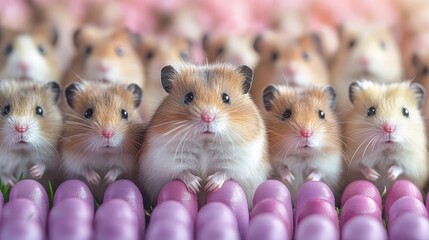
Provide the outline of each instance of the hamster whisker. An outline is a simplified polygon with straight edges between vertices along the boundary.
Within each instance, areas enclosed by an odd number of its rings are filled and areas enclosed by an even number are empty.
[[[185,124],[180,124],[180,125],[176,127],[161,135],[163,137],[165,137],[178,130],[184,127],[185,126],[187,125]]]
[[[194,127],[194,125],[189,125],[189,126],[184,128],[180,130],[171,138],[170,139],[163,147],[161,150],[164,150],[167,145],[171,142],[177,137],[184,132],[189,130],[192,127]],[[185,127],[185,124],[184,125]]]
[[[183,143],[184,146],[185,142],[183,142],[183,141],[187,136],[189,133],[189,131],[187,131],[182,137],[180,141],[179,142],[179,143],[176,148],[174,156],[174,159],[177,159],[177,154],[181,144],[182,144],[182,141]],[[183,147],[182,150],[181,154],[180,159],[183,159]]]
[[[350,163],[352,162],[355,156],[355,155],[359,150],[365,143],[366,142],[370,140],[370,137],[367,138],[363,140],[365,141],[362,141],[362,142],[355,151],[352,156],[350,160],[351,160]]]
[[[155,128],[161,126],[168,125],[166,124],[171,124],[175,125],[182,124],[187,122],[187,120],[177,121],[171,120],[173,121],[169,121],[158,124],[152,125],[151,128]]]
[[[43,135],[38,139],[44,142],[50,147],[54,150],[57,155],[57,156],[61,156],[60,155],[57,150],[57,148],[53,146],[49,140],[47,140]]]
[[[376,136],[372,137],[372,138],[367,144],[362,155],[362,157],[364,157],[366,153],[367,149],[371,144],[371,143],[375,142],[376,139],[378,139],[377,136]]]

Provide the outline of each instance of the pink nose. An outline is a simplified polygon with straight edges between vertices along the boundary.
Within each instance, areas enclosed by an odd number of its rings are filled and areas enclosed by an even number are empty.
[[[369,61],[368,58],[364,57],[361,57],[359,61],[360,61],[360,64],[365,67],[367,67],[369,65]]]
[[[99,71],[103,72],[107,72],[108,70],[107,66],[103,65],[99,65]]]
[[[307,138],[311,136],[312,135],[312,131],[308,129],[302,128],[300,132],[301,136]]]
[[[27,131],[28,129],[28,125],[24,125],[16,124],[15,126],[15,130],[19,133],[23,133]]]
[[[285,70],[286,75],[291,76],[293,76],[295,73],[295,71],[292,67],[288,66]]]
[[[111,138],[114,134],[112,130],[103,129],[102,132],[103,137],[107,138],[107,139]]]
[[[19,69],[24,72],[28,70],[29,67],[28,64],[22,62],[20,63],[19,64]]]
[[[383,130],[388,133],[391,133],[395,131],[396,130],[396,126],[388,124],[384,124],[383,126]]]
[[[202,112],[200,116],[202,121],[203,121],[207,123],[209,123],[213,121],[215,117],[216,116],[212,113],[206,112]]]

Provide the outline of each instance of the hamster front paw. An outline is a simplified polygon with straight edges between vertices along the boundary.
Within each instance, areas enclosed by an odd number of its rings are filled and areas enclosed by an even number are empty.
[[[322,177],[321,177],[320,173],[315,170],[314,170],[307,176],[306,181],[320,181]]]
[[[0,177],[3,185],[9,184],[10,186],[14,186],[14,185],[17,181],[18,180],[14,177],[10,175],[0,174]]]
[[[99,184],[101,178],[100,177],[98,173],[91,169],[87,169],[84,176],[88,182],[92,184],[97,185]]]
[[[381,175],[374,169],[369,167],[365,165],[362,165],[361,172],[364,176],[367,179],[371,181],[375,181],[379,179]]]
[[[104,179],[106,182],[106,184],[109,184],[115,181],[122,173],[123,172],[119,169],[116,168],[109,170],[106,174],[104,178]]]
[[[286,181],[291,184],[294,180],[295,182],[295,177],[289,170],[287,166],[285,166],[281,169],[280,174],[281,178],[285,181]]]
[[[200,184],[200,182],[203,180],[199,177],[194,175],[188,171],[184,171],[178,174],[177,179],[181,180],[187,187],[189,191],[195,193],[199,192]]]
[[[36,164],[32,167],[31,167],[29,171],[30,171],[30,175],[35,179],[40,179],[43,175],[46,169],[46,165],[42,164]]]
[[[229,180],[230,178],[228,175],[225,171],[217,171],[217,172],[211,175],[207,178],[207,184],[206,184],[204,189],[209,192],[211,192],[219,189],[220,188],[221,188],[225,181]]]
[[[391,180],[392,181],[396,180],[403,172],[403,168],[402,167],[397,165],[394,165],[390,167],[387,173],[387,179]]]

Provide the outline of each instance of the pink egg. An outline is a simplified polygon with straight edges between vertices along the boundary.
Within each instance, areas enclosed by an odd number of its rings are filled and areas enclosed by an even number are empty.
[[[398,180],[388,189],[385,200],[385,206],[384,210],[385,214],[388,214],[390,208],[393,203],[393,202],[402,197],[406,196],[410,196],[415,198],[423,202],[422,194],[421,193],[419,189],[411,182],[407,180]]]
[[[226,224],[218,219],[212,221],[207,223],[201,227],[201,229],[196,232],[196,239],[199,240],[239,240],[240,236],[237,228],[231,225],[227,224]]]
[[[192,232],[194,223],[191,216],[185,207],[180,203],[176,201],[172,200],[171,201],[167,201],[163,202],[155,207],[155,208],[151,215],[150,222],[151,223],[161,220],[168,219],[175,221],[175,224],[181,224],[187,227],[190,232]]]
[[[3,209],[1,222],[4,224],[15,221],[24,222],[35,222],[41,226],[43,226],[41,217],[39,211],[33,201],[23,198],[21,199],[17,199],[6,203]]]
[[[382,220],[382,215],[381,210],[373,199],[363,195],[356,195],[347,200],[347,201],[342,208],[341,215],[341,225],[343,226],[352,218],[356,216],[366,215],[372,217],[381,222]]]
[[[4,199],[3,194],[0,193],[0,217],[2,212],[2,211],[4,203]]]
[[[146,234],[145,240],[189,240],[193,239],[193,233],[189,231],[187,227],[181,224],[177,224],[174,220],[170,219],[164,219],[154,222],[150,222],[150,223],[147,229]]]
[[[53,202],[54,206],[63,200],[69,198],[78,198],[83,200],[88,206],[91,210],[93,213],[94,211],[94,200],[91,192],[87,185],[83,182],[82,181],[73,179],[74,180],[68,180],[62,183],[57,189],[54,196]]]
[[[338,228],[338,215],[335,207],[333,207],[331,203],[329,201],[322,199],[311,199],[306,202],[296,213],[296,226],[299,226],[301,221],[306,218],[312,215],[320,215],[328,219]]]
[[[277,199],[278,200],[285,205],[285,206],[287,210],[290,215],[290,219],[294,218],[293,217],[291,195],[289,191],[285,185],[281,182],[277,180],[268,180],[259,185],[255,192],[253,200],[253,206],[254,206],[259,202],[267,198]]]
[[[334,207],[335,207],[335,201],[334,196],[331,190],[325,183],[318,181],[310,181],[303,184],[302,184],[297,193],[297,196],[295,204],[295,210],[298,211],[301,207],[302,206],[306,204],[306,202],[312,199],[323,199],[327,201]]]
[[[111,219],[107,219],[100,223],[96,225],[95,236],[95,240],[120,240],[124,239],[129,240],[136,240],[140,239],[139,236],[139,231],[136,226],[127,222],[120,222],[113,218]]]
[[[165,201],[174,200],[180,202],[189,212],[194,222],[198,212],[198,204],[197,197],[195,193],[189,191],[186,186],[183,182],[178,180],[174,180],[165,185],[161,190],[158,196],[157,205]]]
[[[12,188],[9,197],[9,201],[13,201],[13,200],[21,198],[25,198],[31,200],[35,205],[39,212],[42,222],[43,226],[45,226],[47,219],[49,207],[49,203],[47,194],[45,190],[42,185],[38,182],[34,180],[30,179],[26,179],[18,182]]]
[[[138,230],[138,219],[136,214],[131,207],[126,201],[119,199],[113,199],[109,201],[102,204],[98,209],[95,216],[95,225],[97,231],[97,226],[107,223],[113,219],[118,223],[133,225],[137,232]]]
[[[85,201],[79,198],[67,198],[60,202],[55,205],[51,210],[49,216],[49,226],[55,225],[59,222],[69,219],[75,220],[79,220],[83,225],[93,225],[94,213]]]
[[[113,199],[120,199],[124,200],[129,203],[133,211],[137,214],[140,234],[140,236],[144,237],[145,225],[145,216],[144,211],[143,198],[141,193],[136,185],[132,182],[128,180],[117,180],[109,185],[105,191],[104,196],[103,202],[107,202]]]
[[[429,191],[426,196],[426,200],[425,205],[429,212]]]
[[[252,211],[250,215],[250,220],[251,220],[255,217],[261,214],[269,213],[277,217],[284,223],[289,235],[292,235],[293,231],[293,224],[292,219],[285,206],[279,201],[275,199],[271,199],[267,198],[259,202],[255,205],[254,206]]]
[[[232,211],[237,219],[238,227],[241,236],[245,236],[249,222],[249,212],[248,205],[245,194],[243,190],[239,184],[233,181],[226,181],[220,189],[207,193],[207,203],[215,202],[219,202],[223,203],[229,207]]]
[[[349,220],[343,227],[341,232],[342,236],[342,240],[363,240],[361,239],[370,240],[387,240],[387,234],[385,229],[382,223],[374,218],[370,216],[363,215],[361,216],[357,216]]]
[[[379,191],[375,185],[369,181],[363,180],[358,180],[349,184],[345,189],[342,196],[341,201],[341,206],[343,206],[347,200],[356,195],[363,195],[369,197],[374,200],[381,210],[382,206],[382,201],[381,196]]]
[[[265,213],[267,214],[261,214],[253,218],[249,225],[246,240],[260,240],[262,239],[267,240],[276,240],[281,239],[290,240],[292,237],[281,220],[275,216],[271,214]]]
[[[50,222],[48,227],[49,233],[49,240],[91,240],[93,236],[93,228],[92,224],[88,224],[81,220],[76,218],[77,219],[63,219],[60,221]]]
[[[236,218],[235,217],[230,208],[225,205],[225,204],[217,202],[213,202],[207,204],[202,207],[198,213],[196,221],[196,231],[199,231],[204,225],[209,224],[214,221],[219,222],[221,222],[223,226],[227,226],[230,225],[232,229],[233,228],[238,229],[237,222]]]
[[[389,240],[406,240],[410,239],[415,240],[427,240],[429,237],[429,221],[426,217],[412,213],[405,213],[396,219],[393,223],[388,225]]]
[[[406,196],[398,199],[392,204],[388,213],[386,216],[387,219],[389,224],[394,222],[397,218],[403,214],[408,213],[414,213],[421,216],[428,217],[428,213],[427,210],[422,202],[415,198],[410,196]]]
[[[337,227],[333,224],[331,220],[321,215],[312,215],[304,219],[297,227],[295,234],[295,240],[339,240],[339,231]]]
[[[45,238],[43,228],[39,225],[41,224],[31,221],[10,221],[12,222],[4,223],[2,226],[0,233],[0,239],[5,240],[40,240],[44,240]]]

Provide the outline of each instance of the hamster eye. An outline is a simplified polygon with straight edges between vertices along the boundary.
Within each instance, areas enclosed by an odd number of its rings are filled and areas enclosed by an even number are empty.
[[[408,118],[409,116],[409,110],[407,108],[403,108],[402,111],[403,116]]]
[[[356,42],[355,38],[354,40],[353,38],[352,40],[350,40],[348,44],[348,48],[351,49],[355,46]]]
[[[380,46],[384,51],[386,48],[387,47],[385,42],[383,41],[380,42]]]
[[[310,54],[309,56],[308,52],[304,51],[302,52],[302,56],[305,61],[309,61],[310,59]]]
[[[39,53],[43,56],[45,56],[46,52],[45,48],[41,45],[39,45],[38,48],[37,47]]]
[[[13,48],[12,44],[8,43],[10,44],[7,44],[4,50],[4,54],[7,56],[11,54],[13,50]]]
[[[151,60],[154,56],[154,52],[151,50],[149,50],[146,55],[146,59],[149,60]]]
[[[277,51],[273,51],[271,55],[271,59],[273,63],[274,62],[278,59],[279,55]]]
[[[420,72],[420,75],[425,76],[428,74],[429,70],[427,66],[426,66],[422,68]]]
[[[125,53],[123,48],[121,47],[117,47],[115,51],[116,51],[117,56],[121,57],[125,55],[123,54]]]
[[[43,109],[39,106],[37,106],[35,110],[36,115],[43,116]]]
[[[223,54],[224,50],[224,48],[222,47],[220,47],[218,48],[216,53],[218,54],[216,55],[220,55]]]
[[[87,118],[88,119],[92,117],[93,113],[93,109],[92,108],[88,108],[90,109],[87,109],[84,115],[86,119]]]
[[[222,101],[227,104],[231,103],[230,102],[230,98],[229,95],[228,95],[225,93],[223,93],[222,96]]]
[[[193,92],[190,92],[186,94],[184,101],[185,104],[189,104],[193,101],[194,97],[194,96]]]
[[[189,59],[189,55],[187,51],[181,51],[180,54],[180,58],[183,60],[188,60]]]
[[[376,108],[372,106],[372,107],[369,108],[367,114],[368,118],[369,117],[375,116],[376,112]]]
[[[3,110],[2,115],[5,116],[9,114],[11,107],[12,106],[8,105],[4,107]]]
[[[325,119],[325,115],[324,111],[320,110],[318,112],[320,120],[321,119]]]
[[[124,119],[128,119],[128,112],[126,110],[122,109],[121,112],[121,117]]]
[[[85,46],[84,54],[85,52],[85,56],[87,56],[91,55],[92,51],[92,47],[91,46],[87,46],[86,48]]]
[[[290,109],[286,109],[282,116],[282,120],[284,120],[290,118],[292,115],[292,111]]]

